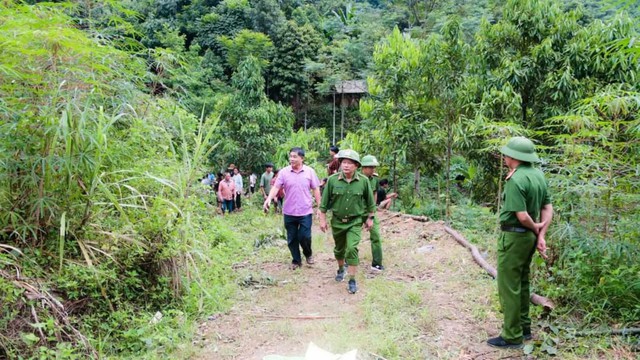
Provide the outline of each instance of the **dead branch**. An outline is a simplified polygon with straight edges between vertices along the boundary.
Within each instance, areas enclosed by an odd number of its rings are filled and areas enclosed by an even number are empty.
[[[380,355],[370,352],[368,353],[376,358],[376,360],[388,360]]]
[[[445,227],[445,231],[449,234],[460,244],[466,248],[470,251],[475,262],[479,265],[493,277],[495,278],[497,276],[497,272],[495,268],[488,263],[481,255],[478,250],[477,247],[471,244],[460,234],[456,231],[446,226]],[[532,303],[542,306],[548,311],[552,310],[556,305],[549,299],[545,297],[532,293],[530,297]]]
[[[40,322],[35,309],[33,305],[30,306],[31,309],[31,313],[33,317],[35,324],[39,324]],[[46,344],[46,338],[40,326],[37,326],[37,329],[39,333],[41,340],[44,343],[42,344]]]
[[[342,318],[339,316],[321,316],[309,315],[287,316],[272,315],[258,314],[252,314],[250,315],[258,318],[277,319],[283,319],[306,320],[312,320],[331,319]]]
[[[425,216],[421,216],[405,214],[401,214],[401,215],[403,218],[407,218],[418,221],[423,222],[430,222],[431,220],[431,219]]]
[[[383,218],[380,219],[380,222],[386,221],[394,218],[399,217],[403,214],[400,213],[395,213],[387,217]]]
[[[0,277],[3,277],[9,281],[15,286],[24,290],[23,297],[27,300],[35,300],[39,301],[51,312],[56,328],[66,334],[65,329],[70,330],[74,336],[74,339],[80,342],[93,358],[99,358],[98,353],[92,346],[87,338],[71,324],[63,304],[51,294],[42,288],[36,283],[35,285],[26,281],[29,279],[21,279],[10,275],[4,271],[0,271]],[[36,312],[32,305],[31,310],[31,314],[34,319],[37,324],[39,320]],[[41,339],[46,342],[46,338],[39,327],[38,329]],[[56,331],[56,338],[60,341],[63,340]]]

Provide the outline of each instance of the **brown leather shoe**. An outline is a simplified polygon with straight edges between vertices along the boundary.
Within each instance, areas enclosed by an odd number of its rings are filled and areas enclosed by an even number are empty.
[[[310,256],[306,258],[306,261],[308,265],[316,264],[314,263],[316,262],[314,257],[312,256]]]
[[[297,263],[293,263],[290,265],[290,269],[292,270],[296,270],[300,268],[301,266],[301,265]]]

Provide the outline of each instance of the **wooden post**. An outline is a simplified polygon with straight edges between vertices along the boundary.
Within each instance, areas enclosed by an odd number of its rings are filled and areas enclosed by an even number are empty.
[[[336,135],[335,137],[336,129],[336,108],[335,104],[336,100],[336,91],[335,86],[334,84],[333,99],[333,140],[332,142],[335,146],[336,142]]]
[[[340,139],[342,140],[344,137],[343,132],[344,134],[344,114],[345,110],[344,97],[344,89],[343,87],[341,94],[341,124]]]

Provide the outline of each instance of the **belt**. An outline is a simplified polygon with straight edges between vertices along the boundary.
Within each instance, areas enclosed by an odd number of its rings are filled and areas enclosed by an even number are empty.
[[[348,223],[353,220],[360,217],[361,216],[350,216],[340,217],[336,216],[335,219],[342,223]]]
[[[523,233],[529,232],[533,230],[527,228],[515,226],[501,225],[500,227],[502,231],[508,232]]]

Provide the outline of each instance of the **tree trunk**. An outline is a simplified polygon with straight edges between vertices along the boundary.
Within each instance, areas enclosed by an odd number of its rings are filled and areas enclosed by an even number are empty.
[[[397,159],[397,154],[394,154],[393,165],[392,172],[393,170],[393,177],[394,191],[397,195],[398,194],[397,181],[397,173],[396,169]],[[394,199],[393,201],[395,201]]]
[[[446,168],[446,183],[445,206],[445,221],[448,222],[451,216],[450,210],[451,184],[450,176],[451,168],[451,163],[453,140],[453,131],[451,122],[453,121],[451,115],[447,122],[447,129]]]
[[[419,169],[415,169],[414,172],[414,190],[415,196],[419,196],[420,194],[420,171]]]
[[[500,206],[501,208],[502,188],[502,184],[504,176],[503,171],[504,168],[502,164],[503,164],[503,156],[504,155],[500,154],[499,175],[498,191],[497,198],[497,205],[496,212],[499,217]],[[497,220],[499,223],[499,218]]]

